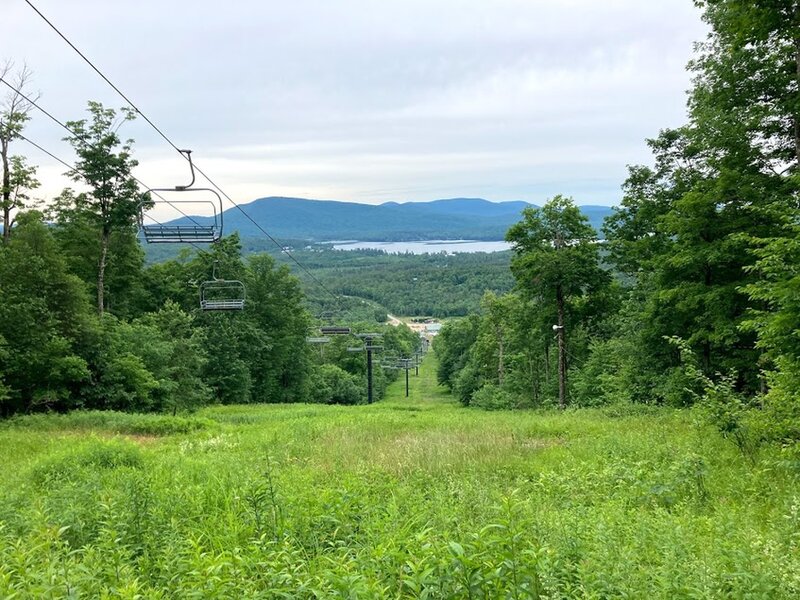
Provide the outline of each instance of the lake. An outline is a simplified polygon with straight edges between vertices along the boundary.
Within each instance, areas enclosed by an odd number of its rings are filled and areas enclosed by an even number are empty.
[[[447,240],[435,240],[404,242],[379,242],[351,241],[331,241],[335,250],[352,250],[373,249],[382,250],[389,253],[410,253],[415,254],[438,253],[444,252],[449,254],[456,253],[495,252],[508,250],[512,247],[509,243],[502,241]]]

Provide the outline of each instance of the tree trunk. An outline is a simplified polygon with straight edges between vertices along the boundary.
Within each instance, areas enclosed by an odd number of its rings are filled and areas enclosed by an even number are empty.
[[[544,348],[544,359],[545,357],[544,366],[544,373],[545,385],[549,385],[550,379],[550,346],[549,341],[546,341]]]
[[[105,274],[110,234],[110,232],[104,225],[101,238],[101,250],[98,268],[97,297],[97,302],[98,312],[101,316],[104,314],[105,302],[104,296]]]
[[[497,373],[498,377],[498,385],[502,387],[504,380],[504,346],[503,342],[502,329],[498,327],[497,331],[498,349],[498,369]]]
[[[558,327],[557,331],[558,335],[558,361],[559,383],[559,408],[563,410],[566,406],[566,347],[564,321],[564,300],[562,287],[559,284],[556,288],[556,292],[558,319]]]
[[[538,370],[537,365],[532,357],[529,360],[529,369],[531,384],[531,389],[533,401],[534,406],[538,405],[539,396],[538,389],[538,384],[539,374]]]
[[[800,168],[800,114],[798,114],[796,107],[794,117],[794,133],[795,155],[795,167],[796,169]],[[795,47],[795,73],[797,85],[800,86],[800,37],[796,38],[794,43]],[[795,10],[795,27],[800,26],[800,5]]]
[[[10,238],[11,220],[10,215],[11,211],[10,200],[11,195],[10,182],[10,172],[8,156],[8,141],[4,139],[0,143],[0,155],[2,159],[3,176],[2,181],[2,195],[3,217],[3,241],[6,245]]]

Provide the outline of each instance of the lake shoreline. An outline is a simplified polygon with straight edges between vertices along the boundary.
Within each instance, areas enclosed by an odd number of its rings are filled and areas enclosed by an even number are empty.
[[[323,242],[322,244],[331,245],[334,250],[380,250],[392,254],[436,254],[475,253],[482,252],[489,253],[506,251],[511,249],[511,244],[504,241],[460,240],[453,240],[388,241],[380,242],[372,241],[342,240]]]

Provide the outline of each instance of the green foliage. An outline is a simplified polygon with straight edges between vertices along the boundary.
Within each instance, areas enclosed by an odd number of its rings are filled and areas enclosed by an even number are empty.
[[[454,393],[463,406],[469,406],[474,395],[486,383],[481,377],[477,367],[474,362],[470,361],[464,365],[464,366],[457,374],[451,388]]]
[[[509,229],[505,239],[513,244],[514,256],[512,260],[512,268],[519,286],[535,296],[555,299],[556,289],[561,287],[566,298],[581,296],[588,287],[595,287],[603,283],[605,273],[599,269],[599,259],[596,234],[573,200],[559,195],[551,199],[541,208],[526,208],[523,212],[523,219]]]
[[[332,364],[324,364],[314,371],[309,384],[310,388],[309,399],[313,402],[332,404],[357,404],[365,401],[365,394],[359,378]]]
[[[68,272],[64,259],[59,253],[50,233],[38,213],[24,213],[19,216],[15,234],[0,253],[0,335],[4,339],[6,351],[0,354],[0,371],[3,375],[7,391],[5,401],[0,402],[0,415],[38,407],[64,408],[76,405],[76,392],[90,375],[87,363],[78,353],[86,331],[92,327],[88,299],[79,280]]]
[[[158,267],[152,277],[144,278],[136,259],[129,270],[130,282],[110,285],[106,308],[126,307],[99,319],[91,310],[85,285],[70,270],[81,271],[95,259],[62,253],[93,231],[85,217],[58,222],[54,228],[45,227],[40,213],[22,213],[10,243],[0,249],[3,259],[0,263],[0,337],[5,341],[0,356],[0,415],[45,409],[60,410],[79,407],[134,411],[179,412],[193,411],[214,399],[225,402],[260,401],[280,402],[305,400],[310,364],[305,339],[308,321],[298,283],[285,268],[279,270],[270,257],[254,257],[248,266],[241,263],[238,239],[233,237],[217,245],[211,253],[194,256],[182,263]],[[250,294],[247,310],[240,314],[204,314],[198,309],[195,282],[211,277],[211,261],[218,261],[227,276],[246,280]],[[110,264],[121,255],[111,251]],[[139,249],[130,256],[141,256]]]
[[[96,217],[82,205],[82,201],[71,189],[65,189],[49,209],[48,218],[55,224],[54,235],[72,273],[79,276],[85,283],[90,294],[97,289],[98,267],[102,249],[96,242],[101,235]],[[128,225],[110,230],[107,242],[107,263],[109,268],[105,274],[104,300],[107,311],[121,318],[133,318],[144,301],[143,278],[144,254],[134,229]],[[160,304],[152,304],[146,307],[153,311],[157,310],[167,298],[162,298]]]
[[[328,343],[319,345],[310,355],[313,365],[308,389],[309,399],[314,402],[355,404],[367,400],[367,360],[363,339],[347,336],[334,336]],[[380,335],[379,344],[383,349],[373,352],[373,400],[377,401],[384,397],[388,384],[397,379],[400,372],[395,370],[387,371],[380,367],[381,356],[411,357],[420,345],[419,336],[405,325],[393,326],[364,322],[352,324],[351,328],[354,335],[371,333]]]
[[[17,212],[31,207],[30,191],[39,187],[39,183],[35,176],[38,168],[27,164],[25,157],[11,154],[12,143],[19,139],[25,126],[29,120],[32,106],[26,97],[32,93],[26,89],[30,83],[32,73],[25,65],[15,73],[11,73],[13,64],[7,60],[0,68],[0,75],[11,88],[0,101],[0,224],[3,230],[3,243],[7,244],[10,239]]]
[[[55,432],[59,431],[100,432],[135,435],[158,436],[189,433],[210,428],[214,424],[210,419],[195,417],[184,417],[150,414],[135,414],[118,412],[110,410],[101,411],[93,410],[78,410],[63,414],[36,414],[13,417],[2,424],[3,427]]]
[[[478,310],[481,298],[488,289],[500,294],[513,288],[513,278],[509,272],[510,252],[412,255],[414,254],[390,254],[375,250],[339,251],[321,249],[317,251],[299,251],[294,254],[331,291],[346,296],[339,301],[340,309],[353,321],[374,320],[383,322],[387,311],[395,315],[443,318],[466,315]],[[304,281],[305,290],[317,315],[324,311],[323,304],[331,299],[312,281]],[[376,303],[382,308],[376,318]]]
[[[466,364],[469,350],[477,338],[479,320],[475,315],[464,319],[451,320],[445,323],[434,342],[434,347],[437,353],[438,361],[437,379],[440,384],[445,385],[452,390],[455,385],[455,379]]]
[[[141,468],[143,463],[141,450],[135,444],[119,440],[101,440],[95,439],[75,450],[70,450],[50,456],[47,460],[41,461],[35,466],[31,474],[32,481],[39,486],[46,487],[52,484],[61,485],[66,482],[70,482],[85,476],[84,470],[107,469],[116,469],[122,467]]]
[[[800,389],[800,366],[789,357],[782,357],[777,361],[776,370],[768,374],[769,391],[761,400],[761,409],[756,415],[761,433],[761,437],[769,441],[785,444],[797,444],[800,440],[800,402],[797,397]]]
[[[481,303],[482,316],[447,324],[437,338],[435,346],[439,360],[439,382],[448,386],[464,405],[472,405],[483,386],[490,386],[479,397],[479,402],[494,407],[546,406],[552,404],[557,392],[557,354],[552,325],[563,321],[567,333],[566,358],[582,364],[589,352],[591,344],[599,345],[609,316],[619,307],[621,292],[601,266],[594,231],[571,200],[558,196],[539,209],[530,208],[523,211],[523,220],[510,229],[507,237],[515,245],[511,268],[517,280],[518,292],[499,296],[487,291]],[[579,379],[578,401],[584,404],[588,389],[588,374]],[[605,399],[598,398],[593,402],[602,403]]]
[[[10,390],[5,384],[3,380],[4,374],[2,370],[0,370],[0,404],[8,400],[9,396]],[[9,353],[7,349],[5,339],[0,335],[0,365],[5,364],[8,359]]]
[[[159,401],[161,409],[171,407],[173,412],[195,409],[209,402],[210,392],[202,379],[202,373],[206,363],[206,332],[195,326],[194,317],[183,311],[175,302],[167,301],[160,311],[144,315],[141,319],[141,324],[155,331],[164,340],[165,346],[159,365],[153,364],[149,370],[158,378]]]
[[[509,409],[518,408],[520,403],[518,398],[507,391],[494,384],[490,383],[484,385],[474,393],[469,401],[469,406],[488,410]]]
[[[725,437],[733,440],[742,453],[754,462],[759,441],[753,427],[750,408],[745,398],[735,390],[736,373],[732,372],[712,378],[706,376],[700,367],[689,343],[675,336],[668,341],[680,350],[686,381],[703,391],[692,392],[699,401],[698,407],[705,419]]]
[[[12,213],[36,204],[30,196],[30,192],[38,188],[40,184],[36,177],[37,167],[28,165],[26,157],[13,155],[8,157],[6,173],[6,161],[3,161],[2,194],[0,194],[0,207],[3,213],[4,243],[10,239],[11,229],[16,223]],[[0,144],[2,144],[3,130],[4,126],[0,124]],[[7,153],[7,142],[3,148],[3,154]],[[0,115],[0,120],[5,120],[6,115]],[[7,229],[8,235],[4,234]]]
[[[633,374],[629,372],[632,365],[630,348],[626,347],[624,339],[614,338],[608,340],[600,339],[592,341],[589,346],[587,359],[578,367],[574,367],[570,374],[573,406],[587,407],[629,402],[631,398],[629,385]]]
[[[778,328],[791,329],[790,306],[781,306],[779,289],[785,281],[788,294],[796,260],[791,251],[798,179],[796,175],[800,145],[796,124],[800,121],[797,98],[797,8],[792,2],[750,3],[739,0],[697,1],[711,30],[689,67],[694,76],[689,103],[689,123],[684,127],[664,132],[650,143],[654,155],[655,167],[632,167],[621,206],[605,226],[611,260],[634,281],[641,304],[641,331],[636,337],[641,353],[649,359],[648,378],[660,401],[675,403],[679,396],[678,355],[666,345],[665,339],[677,335],[687,341],[705,378],[716,378],[716,373],[736,372],[733,390],[750,398],[764,388],[762,370],[778,357]]]
[[[249,304],[247,315],[265,342],[256,353],[251,352],[249,360],[253,385],[252,393],[259,402],[294,402],[303,400],[304,382],[310,368],[309,349],[305,340],[309,324],[309,316],[301,309],[303,298],[298,281],[292,276],[286,266],[277,266],[274,260],[267,255],[255,255],[249,260],[247,285]]]
[[[591,327],[594,321],[601,319],[604,313],[615,306],[606,302],[610,297],[606,292],[611,282],[609,274],[601,267],[596,233],[571,199],[559,195],[550,200],[540,209],[526,209],[523,213],[523,220],[509,229],[506,239],[513,244],[514,255],[512,267],[520,292],[539,312],[541,316],[556,316],[550,322],[558,336],[559,404],[563,409],[567,401],[567,357],[571,348],[575,349],[572,339],[581,328]],[[532,329],[547,332],[547,324],[540,319],[538,323],[531,323]],[[549,362],[549,343],[543,339],[544,359]],[[534,396],[538,396],[539,385],[533,384]]]
[[[117,134],[116,112],[112,109],[105,109],[101,103],[89,101],[88,110],[92,121],[82,120],[66,122],[72,135],[64,139],[72,144],[78,158],[70,175],[77,182],[85,183],[91,189],[74,196],[74,206],[70,207],[73,218],[87,225],[99,234],[97,269],[95,273],[98,312],[102,314],[107,308],[106,287],[106,269],[110,264],[109,255],[112,233],[133,233],[141,207],[149,201],[138,188],[138,184],[131,174],[138,162],[132,158],[132,139],[123,143]],[[123,107],[121,123],[135,118],[135,110]]]
[[[390,400],[370,406],[249,405],[209,407],[200,414],[221,424],[174,438],[133,441],[92,437],[67,425],[69,417],[37,416],[30,421],[54,419],[59,429],[24,427],[30,416],[0,428],[0,447],[7,467],[0,471],[0,597],[208,597],[365,598],[740,597],[795,598],[800,592],[797,529],[800,519],[793,454],[767,450],[753,466],[714,430],[694,425],[690,411],[674,410],[606,416],[598,410],[497,412],[462,409],[435,385],[435,365],[431,356],[412,380],[411,400],[404,400],[402,381],[390,386]]]

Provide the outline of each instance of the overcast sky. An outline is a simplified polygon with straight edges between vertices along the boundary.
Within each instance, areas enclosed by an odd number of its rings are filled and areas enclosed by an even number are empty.
[[[628,164],[650,161],[645,139],[683,122],[689,77],[684,67],[706,30],[690,0],[227,0],[31,0],[180,147],[193,148],[197,162],[238,202],[276,195],[375,203],[469,197],[541,203],[557,192],[574,196],[579,204],[616,204]],[[33,88],[41,93],[41,105],[63,120],[81,119],[89,98],[117,108],[124,103],[22,0],[0,0],[4,24],[0,45],[0,58],[27,64],[34,72]],[[141,120],[122,126],[121,135],[136,139],[137,174],[150,186],[170,186],[184,182],[186,164]],[[51,196],[68,184],[61,167],[20,141],[13,149],[40,166],[41,196]],[[57,126],[35,113],[26,135],[69,162],[75,157]]]

